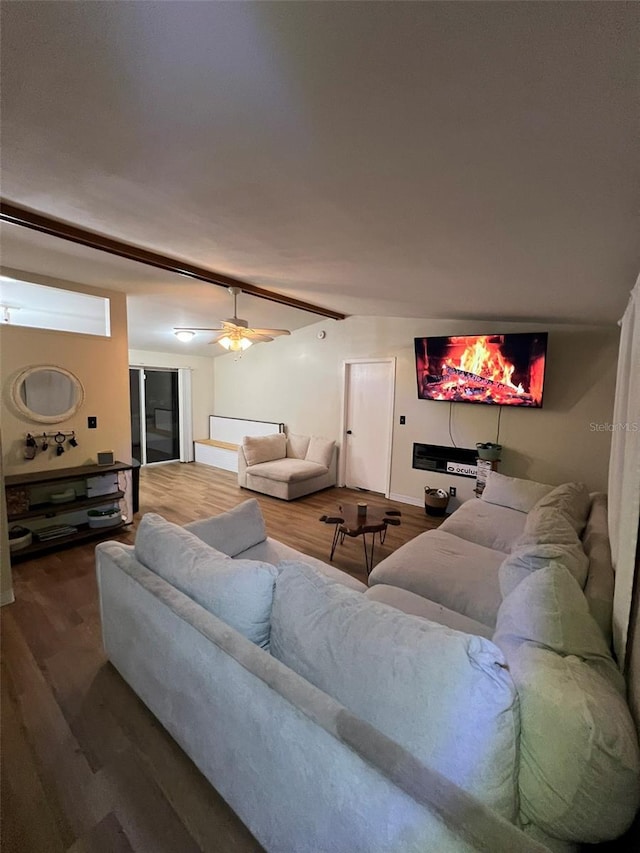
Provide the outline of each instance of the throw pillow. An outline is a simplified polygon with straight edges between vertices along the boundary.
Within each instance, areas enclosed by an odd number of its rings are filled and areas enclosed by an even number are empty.
[[[521,817],[538,825],[551,836],[571,842],[597,843],[616,838],[630,826],[640,803],[640,761],[637,736],[629,710],[623,696],[588,663],[574,656],[563,657],[550,650],[525,643],[510,655],[509,664],[519,695],[521,719],[519,784]]]
[[[508,556],[501,565],[499,569],[499,578],[501,594],[505,598],[526,578],[533,572],[545,568],[553,560],[564,566],[577,581],[582,589],[584,587],[589,567],[589,560],[580,543],[570,545],[543,543],[517,546]]]
[[[577,582],[565,567],[558,562],[552,560],[546,567],[532,573],[512,592],[506,597],[499,608],[493,640],[504,652],[509,660],[511,651],[526,642],[548,649],[565,656],[571,655],[592,662],[598,670],[623,695],[625,691],[624,679],[614,661],[601,631],[590,613],[588,603]]]
[[[516,809],[518,715],[517,698],[500,650],[488,640],[448,628],[375,601],[326,578],[310,566],[295,564],[282,564],[273,602],[271,654],[357,715],[412,752],[418,758],[511,820]]]
[[[290,458],[295,458],[304,460],[306,456],[310,441],[309,436],[290,434],[287,437],[286,455]]]
[[[509,477],[492,471],[487,474],[486,484],[481,496],[484,501],[524,512],[529,512],[540,498],[552,490],[553,486],[524,479]]]
[[[257,499],[249,499],[231,510],[210,518],[196,521],[186,524],[184,528],[194,534],[208,545],[219,550],[230,557],[234,557],[246,550],[266,540],[266,530],[264,520]]]
[[[306,460],[312,462],[322,465],[327,468],[331,466],[335,445],[335,441],[316,437],[311,437],[306,455]]]
[[[148,513],[143,516],[138,529],[135,542],[135,557],[141,563],[262,648],[269,647],[270,623],[274,586],[277,570],[270,564],[247,560],[232,560],[209,546],[196,536],[156,514]]]
[[[548,544],[572,546],[580,543],[574,528],[565,516],[552,507],[535,507],[528,513],[523,532],[514,544],[514,548],[529,545]]]
[[[549,507],[563,514],[571,524],[579,537],[582,533],[587,522],[591,504],[591,498],[585,485],[581,483],[566,483],[555,488],[537,502],[536,508]]]
[[[248,466],[256,465],[261,463],[285,458],[286,454],[286,436],[283,432],[266,436],[245,436],[242,441],[242,446],[245,458]]]

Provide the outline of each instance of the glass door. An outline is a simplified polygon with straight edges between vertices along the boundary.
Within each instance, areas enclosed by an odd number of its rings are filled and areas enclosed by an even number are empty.
[[[179,419],[178,374],[177,370],[144,369],[130,369],[130,378],[132,435],[132,455],[143,464],[149,464],[180,459],[179,444]]]

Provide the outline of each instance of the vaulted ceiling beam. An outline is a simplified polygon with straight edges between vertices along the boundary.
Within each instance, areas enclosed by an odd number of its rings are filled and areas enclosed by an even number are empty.
[[[237,287],[246,294],[325,317],[338,320],[344,319],[347,315],[259,287],[243,280],[166,255],[112,238],[16,205],[4,200],[0,200],[0,220],[91,248],[173,273],[179,274],[221,287]]]

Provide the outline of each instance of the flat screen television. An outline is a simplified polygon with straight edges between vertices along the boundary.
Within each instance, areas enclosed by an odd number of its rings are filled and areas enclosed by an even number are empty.
[[[506,406],[541,408],[543,396],[548,333],[516,333],[506,334],[415,338],[415,347],[418,399],[440,401],[473,403]]]

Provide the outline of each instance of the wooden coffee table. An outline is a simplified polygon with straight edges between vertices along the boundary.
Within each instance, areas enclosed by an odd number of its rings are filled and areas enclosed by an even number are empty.
[[[357,503],[343,503],[338,506],[338,513],[334,515],[322,515],[319,520],[327,524],[335,524],[329,561],[333,560],[336,546],[343,543],[345,536],[353,537],[362,536],[366,571],[368,577],[373,567],[375,536],[379,533],[380,543],[384,543],[388,526],[400,526],[401,511],[368,505],[366,515],[359,515]],[[366,535],[371,533],[371,541],[368,547]]]

